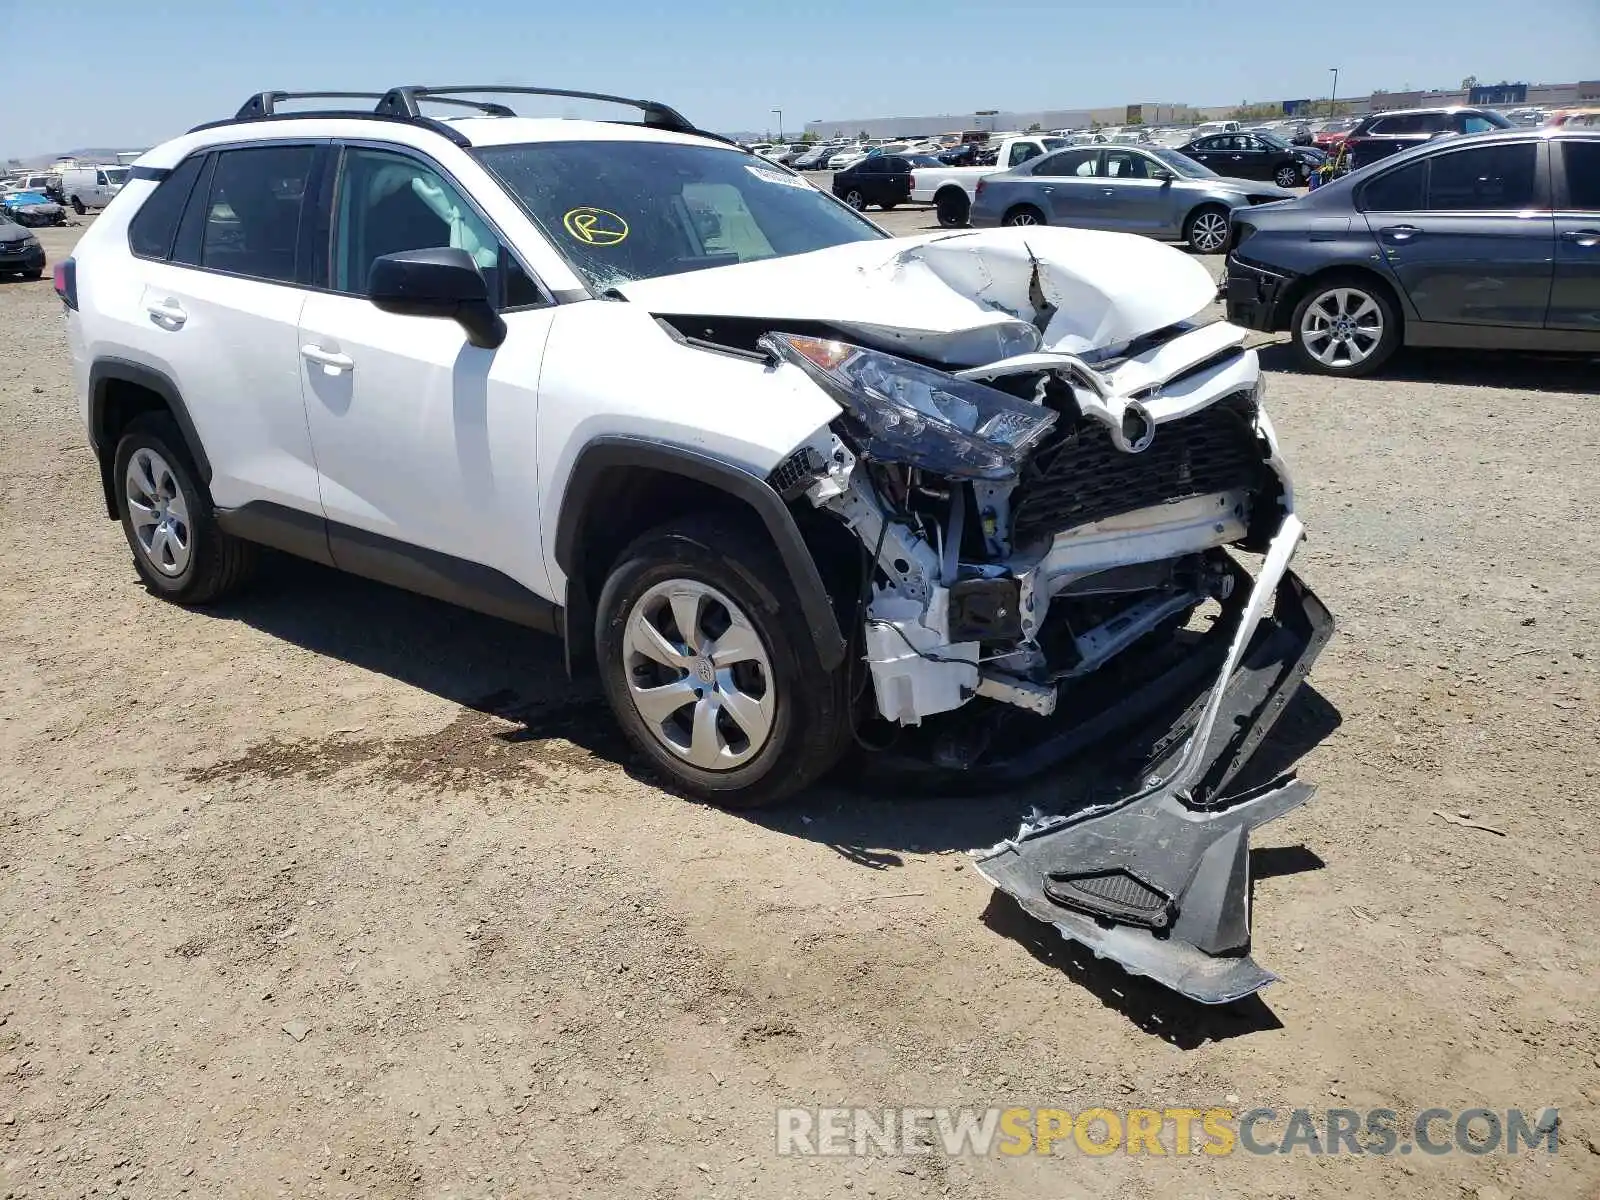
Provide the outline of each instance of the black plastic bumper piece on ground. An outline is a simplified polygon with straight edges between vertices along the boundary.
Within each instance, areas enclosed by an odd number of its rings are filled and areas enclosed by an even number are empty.
[[[1285,574],[1275,593],[1274,618],[1261,621],[1222,694],[1216,720],[1200,753],[1199,774],[1156,768],[1169,781],[1133,798],[1086,812],[1032,822],[1016,838],[977,855],[977,870],[1030,914],[1095,952],[1204,1004],[1224,1003],[1249,995],[1277,978],[1250,959],[1249,831],[1308,801],[1315,789],[1287,775],[1243,795],[1214,800],[1252,754],[1288,703],[1332,632],[1332,617],[1293,574]]]

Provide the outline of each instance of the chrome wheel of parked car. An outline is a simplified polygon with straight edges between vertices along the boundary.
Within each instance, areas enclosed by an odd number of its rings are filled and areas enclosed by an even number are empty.
[[[1024,206],[1008,213],[1003,222],[1006,226],[1022,227],[1043,225],[1046,223],[1042,213],[1031,207]]]
[[[647,729],[667,750],[704,771],[724,771],[739,767],[761,751],[772,731],[777,700],[770,654],[749,619],[729,596],[697,580],[675,579],[655,585],[641,595],[626,618],[623,643],[629,697]]]
[[[1207,254],[1219,253],[1227,244],[1229,236],[1229,223],[1227,215],[1220,209],[1208,208],[1196,213],[1190,220],[1185,240],[1196,253]]]
[[[190,560],[192,528],[190,523],[188,502],[170,465],[154,449],[143,447],[134,452],[128,463],[125,483],[128,512],[137,547],[151,567],[168,577],[182,576]]]
[[[867,202],[863,193],[856,189],[851,189],[844,197],[845,201],[849,206],[858,211],[864,211],[867,206]]]
[[[1303,181],[1301,171],[1295,165],[1285,165],[1276,172],[1275,181],[1278,186],[1286,189],[1300,186]]]
[[[1371,374],[1392,356],[1403,341],[1402,319],[1395,297],[1378,280],[1360,273],[1342,272],[1320,278],[1296,306],[1289,325],[1294,353],[1304,369],[1329,375],[1360,376]]]

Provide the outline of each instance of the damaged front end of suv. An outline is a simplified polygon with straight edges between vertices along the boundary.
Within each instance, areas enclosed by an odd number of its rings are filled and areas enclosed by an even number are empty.
[[[1102,270],[1099,236],[1051,229],[929,238],[862,270],[857,291],[914,287],[921,301],[943,288],[968,316],[913,324],[839,317],[799,334],[775,325],[758,343],[781,370],[798,370],[839,404],[841,415],[775,469],[770,482],[793,503],[813,505],[851,528],[868,564],[854,618],[880,720],[893,727],[900,756],[1004,783],[1093,750],[1098,788],[1029,818],[1013,838],[975,854],[979,871],[1029,913],[1094,951],[1197,1000],[1216,1004],[1249,994],[1275,978],[1249,958],[1248,831],[1311,797],[1291,774],[1241,792],[1230,788],[1331,636],[1331,615],[1288,568],[1303,531],[1263,398],[1259,365],[1237,326],[1193,320],[1215,293],[1208,273],[1172,250],[1153,246],[1156,277],[1126,278],[1129,239],[1116,238],[1120,272]]]

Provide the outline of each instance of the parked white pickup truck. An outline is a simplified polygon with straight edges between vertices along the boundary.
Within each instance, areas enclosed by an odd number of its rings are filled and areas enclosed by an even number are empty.
[[[994,165],[962,167],[954,166],[935,168],[915,167],[912,178],[911,201],[934,204],[940,224],[946,227],[961,227],[967,223],[978,179],[1016,166],[1034,157],[1069,147],[1067,139],[1052,135],[1029,135],[1006,137],[999,144]]]

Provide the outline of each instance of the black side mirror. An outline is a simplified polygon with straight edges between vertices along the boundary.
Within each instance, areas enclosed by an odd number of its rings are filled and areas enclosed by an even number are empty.
[[[1168,169],[1164,168],[1156,168],[1151,173],[1151,177],[1162,182],[1170,182],[1176,179],[1175,173]]]
[[[368,298],[382,311],[405,315],[448,318],[458,321],[475,347],[494,349],[504,342],[506,325],[489,301],[487,283],[468,251],[457,248],[433,248],[400,252],[380,257],[373,261],[368,280]]]

